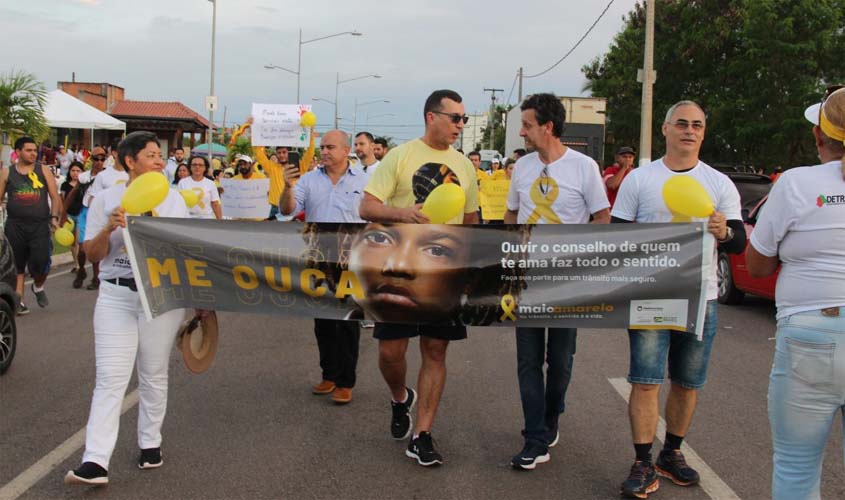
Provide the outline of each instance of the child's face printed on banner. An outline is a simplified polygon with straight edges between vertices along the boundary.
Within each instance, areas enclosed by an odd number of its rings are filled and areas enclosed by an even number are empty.
[[[469,246],[465,243],[466,235],[460,226],[436,225],[416,225],[408,224],[389,226],[378,224],[370,224],[354,238],[350,254],[349,269],[355,273],[363,286],[365,297],[358,302],[367,317],[380,321],[413,321],[428,322],[451,319],[460,307],[461,297],[467,285],[467,266],[470,253]]]
[[[460,182],[456,174],[447,165],[436,163],[426,163],[415,172],[412,179],[412,187],[416,203],[424,203],[431,191],[442,184],[453,183],[460,186]]]

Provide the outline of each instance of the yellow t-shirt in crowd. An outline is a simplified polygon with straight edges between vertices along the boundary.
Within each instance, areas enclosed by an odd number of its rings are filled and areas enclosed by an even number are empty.
[[[390,150],[372,175],[365,191],[392,207],[405,208],[424,202],[429,193],[436,187],[447,182],[458,183],[465,193],[465,203],[463,214],[474,213],[478,211],[478,181],[474,166],[467,158],[450,146],[447,150],[436,150],[427,145],[419,138]],[[459,215],[447,222],[451,224],[462,224],[463,216]]]
[[[479,181],[481,181],[489,178],[489,174],[485,171],[479,168],[476,169],[476,174]]]
[[[263,179],[267,178],[267,176],[259,170],[253,168],[253,172],[249,179],[244,179],[242,175],[240,174],[237,175],[233,177],[233,179],[238,180],[248,180]],[[277,204],[278,202],[278,197],[277,199]]]
[[[279,164],[269,163],[269,167],[265,168],[265,172],[270,181],[268,196],[268,203],[273,206],[277,206],[284,188],[284,168],[281,166],[275,166]]]
[[[500,168],[492,173],[491,178],[493,180],[507,180],[506,172],[504,168]]]

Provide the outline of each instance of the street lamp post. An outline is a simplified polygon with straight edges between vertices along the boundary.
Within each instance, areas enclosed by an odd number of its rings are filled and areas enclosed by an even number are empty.
[[[326,39],[345,35],[358,36],[363,36],[363,34],[355,30],[337,33],[308,40],[302,41],[302,28],[299,29],[298,53],[297,71],[273,64],[268,64],[264,66],[267,69],[277,69],[282,70],[297,76],[297,104],[301,103],[300,102],[301,76],[301,57],[302,45]]]
[[[211,53],[211,65],[210,88],[210,96],[215,96],[215,91],[214,79],[215,75],[215,53],[216,31],[216,0],[209,0],[213,5],[212,28]],[[209,105],[209,126],[207,130],[207,137],[206,142],[208,149],[208,160],[210,165],[212,158],[212,153],[213,131],[214,127],[213,118],[213,106]]]
[[[335,102],[334,100],[335,108],[335,113],[334,126],[336,130],[338,127],[338,103],[338,92],[340,84],[363,79],[370,78],[375,78],[380,80],[381,76],[377,74],[370,74],[341,80],[339,72],[338,71],[336,78],[336,83]]]
[[[373,104],[380,103],[390,103],[390,100],[380,99],[358,103],[356,96],[355,101],[353,116],[353,120],[352,139],[354,143],[354,138],[357,131],[357,109],[360,107]]]

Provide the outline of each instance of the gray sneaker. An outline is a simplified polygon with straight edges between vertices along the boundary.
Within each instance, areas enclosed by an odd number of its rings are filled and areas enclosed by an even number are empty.
[[[43,308],[49,305],[49,301],[45,290],[43,289],[40,291],[35,291],[34,282],[31,286],[31,289],[36,298],[38,306]]]
[[[23,303],[21,302],[19,305],[17,313],[18,316],[23,316],[29,314],[30,312],[29,308]]]

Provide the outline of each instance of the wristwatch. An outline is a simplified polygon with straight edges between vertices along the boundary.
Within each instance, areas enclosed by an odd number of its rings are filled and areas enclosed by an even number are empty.
[[[734,233],[733,229],[729,226],[727,226],[726,229],[726,235],[724,239],[717,239],[718,243],[722,244],[726,243],[730,241],[734,238]]]

